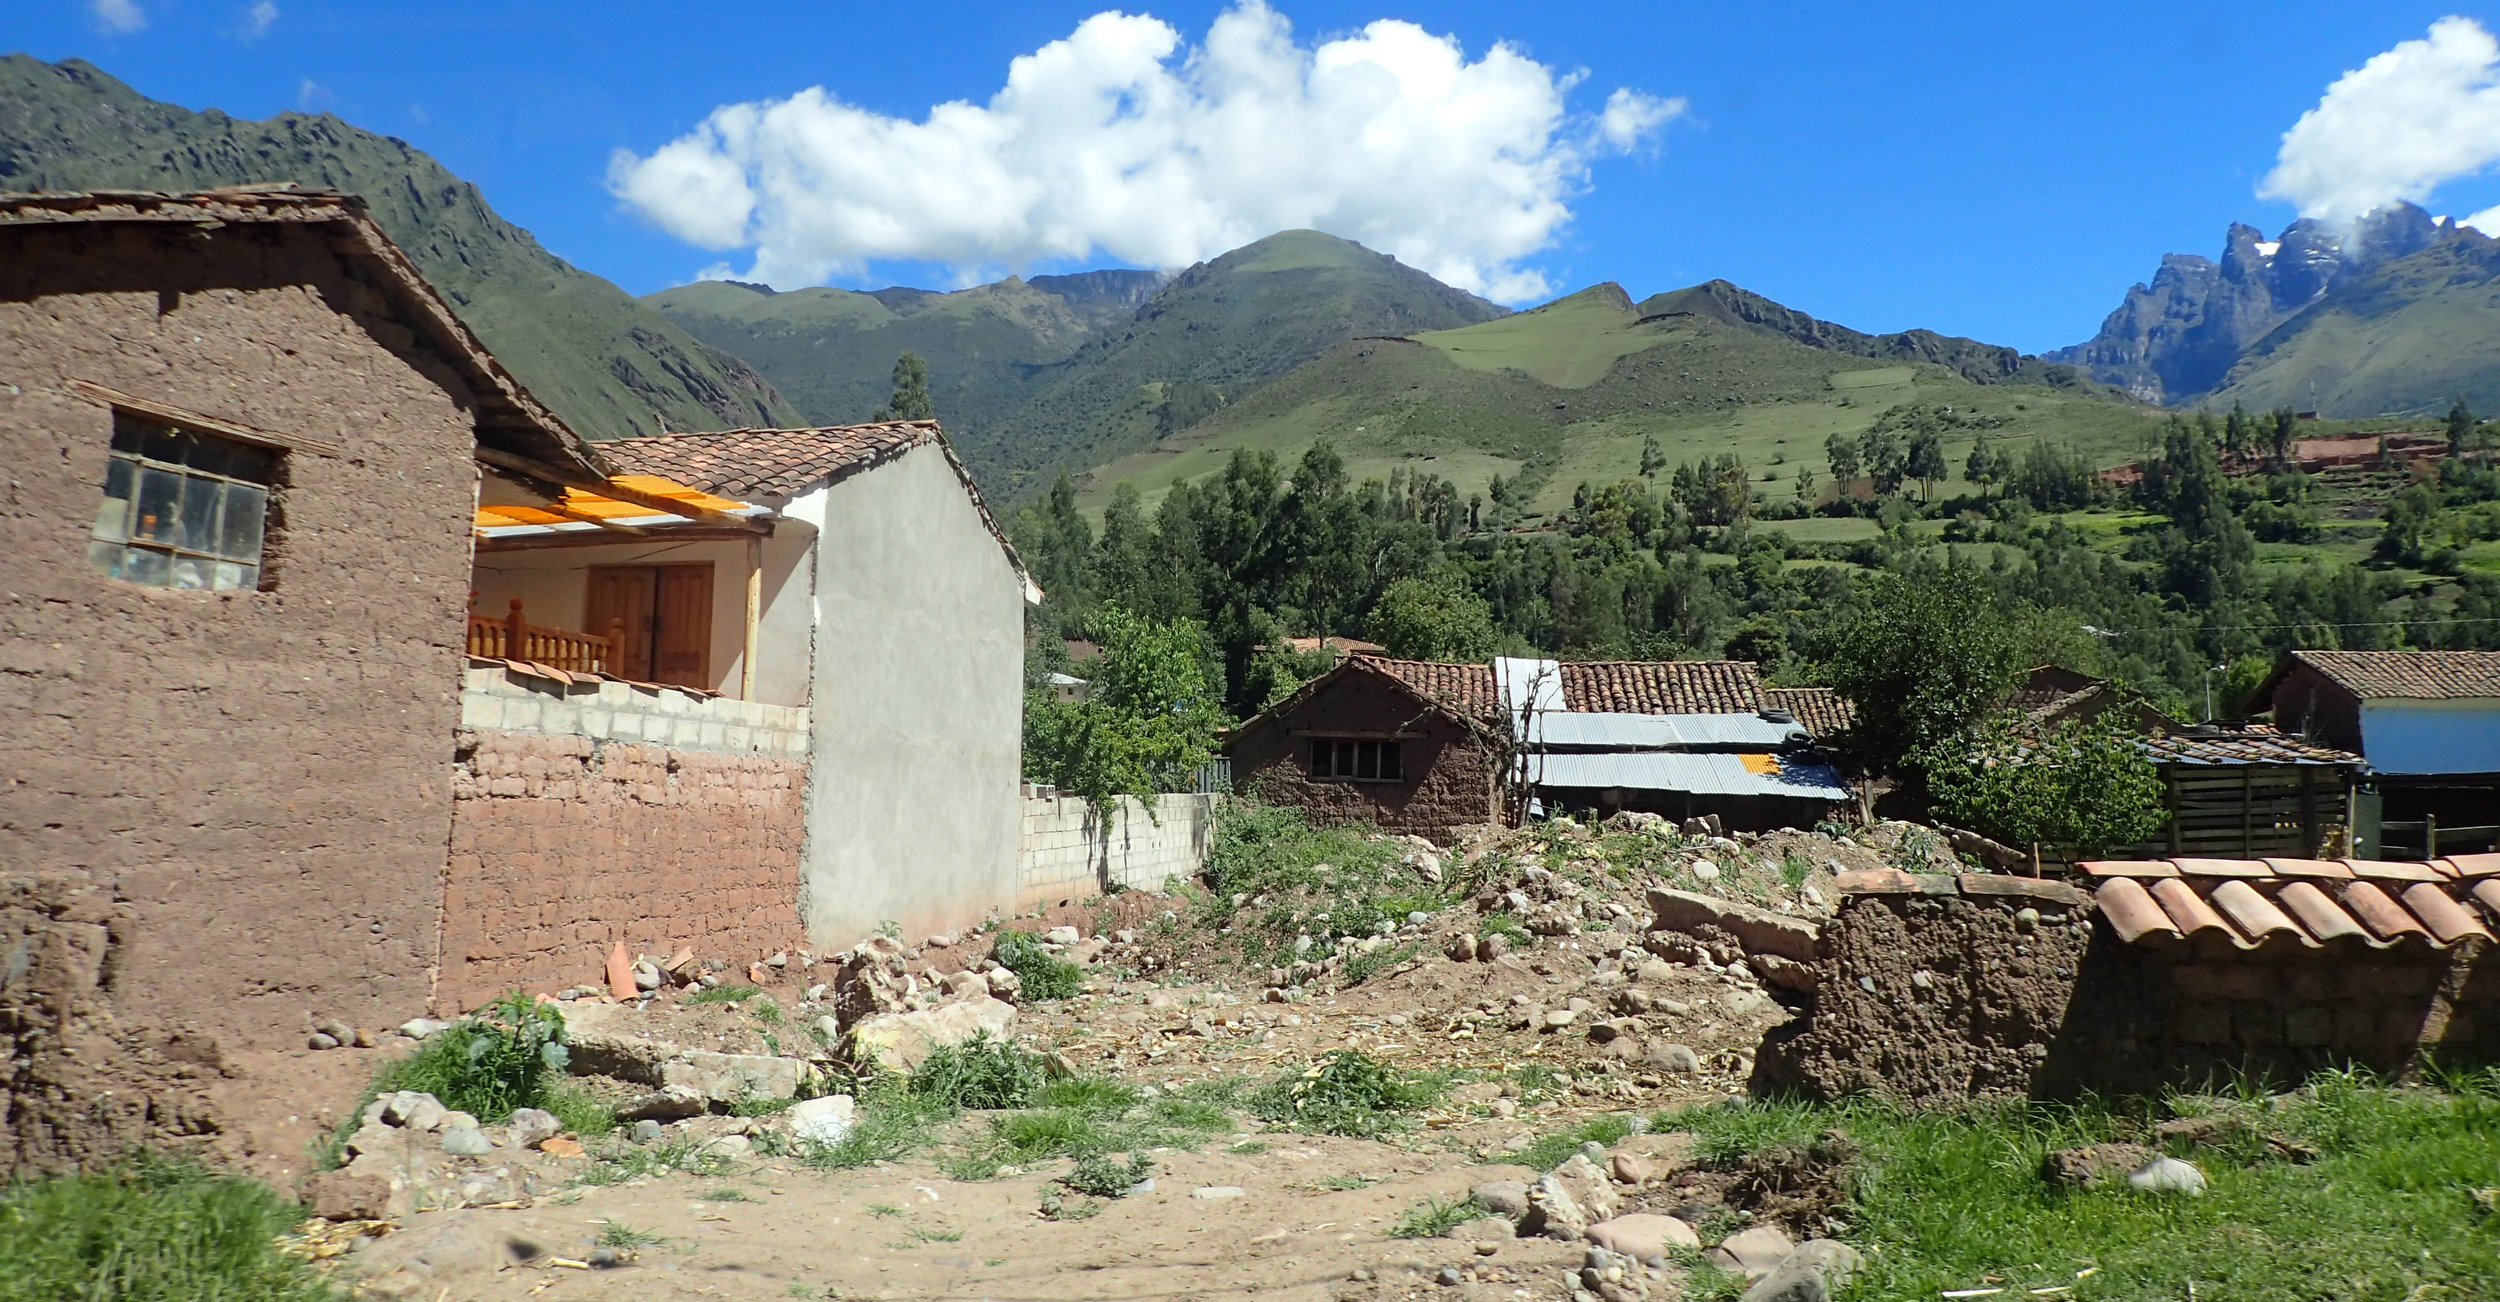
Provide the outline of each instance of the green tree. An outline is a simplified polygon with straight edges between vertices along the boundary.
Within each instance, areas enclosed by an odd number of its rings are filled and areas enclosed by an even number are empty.
[[[1905,476],[1908,458],[1899,428],[1880,420],[1860,436],[1859,445],[1860,458],[1876,492],[1887,497],[1898,490]]]
[[[1029,780],[1050,784],[1085,798],[1109,819],[1120,796],[1135,796],[1152,811],[1157,793],[1174,788],[1214,752],[1217,731],[1229,723],[1221,705],[1222,681],[1205,627],[1193,619],[1145,620],[1115,605],[1105,605],[1095,614],[1090,627],[1103,652],[1087,665],[1092,688],[1086,700],[1064,704],[1039,691],[1028,696],[1025,711],[1024,771]]]
[[[2473,444],[2477,426],[2476,417],[2460,397],[2445,416],[2445,426],[2448,442],[2448,453],[2450,457],[2462,458]]]
[[[1409,659],[1476,662],[1492,657],[1499,643],[1490,605],[1450,575],[1431,578],[1410,577],[1391,584],[1371,611],[1367,630],[1391,655]]]
[[[2254,441],[2256,424],[2241,402],[2235,400],[2233,408],[2225,417],[2223,446],[2227,454],[2235,461],[2244,460],[2248,455]]]
[[[1855,721],[1846,743],[1863,771],[1914,774],[1903,766],[1913,756],[1935,753],[1999,705],[2018,683],[2023,668],[2004,602],[1972,575],[1941,573],[1909,578],[1887,575],[1874,577],[1865,609],[1830,635],[1824,654],[1828,680],[1854,707]]]
[[[1904,462],[1903,472],[1906,477],[1918,480],[1922,486],[1922,502],[1932,500],[1933,484],[1949,477],[1950,473],[1943,451],[1941,433],[1933,427],[1919,429],[1910,440]]]
[[[2039,727],[2022,714],[2008,711],[1991,716],[1970,735],[1933,744],[1916,758],[1926,777],[1934,810],[1949,819],[2016,846],[2041,845],[2084,854],[2099,854],[2147,840],[2163,826],[2162,784],[2155,766],[2110,710],[2095,719]]]
[[[1645,478],[1654,478],[1657,472],[1666,465],[1663,452],[1654,435],[1644,437],[1640,457],[1638,473]]]
[[[928,387],[928,374],[925,361],[916,354],[907,352],[898,357],[892,372],[893,391],[888,401],[873,418],[877,420],[931,420],[935,415]]]
[[[1984,433],[1976,437],[1965,465],[1965,478],[1981,488],[1983,501],[1989,487],[2004,480],[2008,469],[2008,457],[1993,447]]]
[[[1841,492],[1846,493],[1850,484],[1860,472],[1860,459],[1857,441],[1844,433],[1835,432],[1826,439],[1827,462]]]
[[[2270,443],[2274,464],[2278,469],[2289,466],[2296,441],[2297,416],[2289,406],[2272,411],[2270,418]]]

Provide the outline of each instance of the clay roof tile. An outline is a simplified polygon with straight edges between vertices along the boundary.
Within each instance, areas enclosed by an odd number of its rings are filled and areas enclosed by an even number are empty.
[[[2150,894],[2184,935],[2191,938],[2206,931],[2216,932],[2245,947],[2242,939],[2212,906],[2178,878],[2157,879],[2150,888]]]
[[[2309,881],[2295,881],[2284,885],[2276,900],[2311,935],[2321,942],[2330,942],[2347,938],[2368,940],[2365,930],[2323,891]]]
[[[1560,669],[1565,706],[1572,711],[1647,714],[1753,713],[1765,707],[1764,689],[1756,665],[1747,661],[1611,661],[1607,662],[1562,662]]]
[[[2181,928],[2172,920],[2139,881],[2120,876],[2104,882],[2095,893],[2096,903],[2122,942],[2133,943],[2149,935],[2178,939],[2183,935]]]
[[[2408,937],[2431,938],[2427,928],[2371,882],[2356,880],[2343,887],[2342,903],[2369,931],[2382,941],[2393,942]]]
[[[2310,935],[2245,880],[2233,879],[2214,887],[2210,900],[2241,932],[2254,940],[2262,941],[2271,935],[2286,934],[2306,943],[2315,944]]]
[[[2402,901],[2440,943],[2449,945],[2470,937],[2489,941],[2494,939],[2492,932],[2436,884],[2419,882],[2403,891]]]
[[[2291,658],[2310,667],[2335,684],[2361,699],[2464,699],[2500,697],[2500,651],[2296,651]]]

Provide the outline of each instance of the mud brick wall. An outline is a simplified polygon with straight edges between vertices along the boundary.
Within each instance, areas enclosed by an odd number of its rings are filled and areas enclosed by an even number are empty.
[[[2490,1060],[2500,1048],[2500,964],[2477,939],[2444,949],[2408,942],[2380,950],[2352,940],[2311,948],[2286,939],[2246,950],[2214,937],[2163,945],[2122,942],[2085,894],[2054,882],[1990,877],[1980,895],[1963,888],[1978,875],[1907,878],[1917,885],[1889,893],[1848,895],[1817,941],[1817,989],[1807,1014],[1769,1033],[1757,1060],[1756,1089],[1829,1097],[1863,1091],[1925,1103],[1989,1096],[2065,1097],[2084,1091],[2131,1093],[2207,1086],[2245,1073],[2288,1083],[2327,1066],[2358,1065],[2396,1077],[2418,1069],[2429,1054],[2456,1061]]]
[[[1319,822],[1367,820],[1389,831],[1421,835],[1447,846],[1466,828],[1500,820],[1498,759],[1478,736],[1443,713],[1425,708],[1370,675],[1348,675],[1304,700],[1298,707],[1237,736],[1230,746],[1237,791],[1275,803],[1300,806]],[[1355,782],[1311,778],[1308,749],[1312,735],[1400,739],[1404,782]]]
[[[1019,912],[1102,894],[1113,886],[1158,891],[1168,879],[1194,880],[1203,867],[1211,840],[1216,796],[1204,794],[1164,794],[1151,813],[1134,797],[1122,797],[1115,818],[1105,821],[1084,799],[1061,795],[1031,795],[1024,800],[1016,908]]]
[[[454,774],[449,876],[444,897],[443,967],[437,1007],[465,1010],[516,987],[534,993],[600,983],[607,949],[620,939],[631,953],[667,954],[684,945],[702,956],[749,962],[801,944],[798,903],[807,768],[799,759],[495,729],[463,729]]]

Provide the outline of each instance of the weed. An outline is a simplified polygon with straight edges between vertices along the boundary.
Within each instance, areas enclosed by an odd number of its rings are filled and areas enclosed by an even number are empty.
[[[1019,979],[1021,996],[1028,999],[1050,1000],[1072,997],[1081,989],[1083,971],[1074,964],[1061,960],[1047,950],[1039,939],[1026,932],[1009,929],[1000,931],[994,943],[992,956],[1001,964],[1014,972]]]
[[[1036,1101],[1043,1106],[1091,1111],[1124,1111],[1139,1102],[1140,1096],[1135,1088],[1109,1078],[1094,1076],[1079,1076],[1048,1082],[1042,1089]]]
[[[1792,851],[1784,856],[1780,865],[1780,876],[1786,887],[1792,892],[1800,889],[1805,883],[1812,870],[1812,864],[1802,855]]]
[[[1668,1256],[1685,1274],[1682,1296],[1686,1302],[1738,1302],[1746,1288],[1747,1278],[1743,1273],[1726,1271],[1710,1260],[1702,1248],[1671,1245]]]
[[[1621,1117],[1603,1116],[1564,1131],[1542,1137],[1512,1159],[1541,1171],[1548,1171],[1565,1162],[1587,1142],[1595,1142],[1603,1146],[1611,1146],[1632,1132],[1630,1124]]]
[[[597,1238],[597,1243],[601,1246],[613,1248],[632,1249],[658,1245],[666,1240],[656,1233],[635,1230],[623,1222],[612,1221],[604,1226]]]
[[[992,1144],[1001,1160],[1023,1164],[1054,1157],[1083,1157],[1099,1153],[1114,1145],[1114,1138],[1095,1115],[1069,1108],[1009,1113],[992,1119]]]
[[[1098,1214],[1106,1204],[1100,1201],[1082,1200],[1074,1204],[1067,1203],[1055,1189],[1045,1189],[1039,1201],[1040,1214],[1046,1219],[1054,1221],[1076,1221],[1088,1219]]]
[[[15,1298],[190,1300],[225,1302],[320,1302],[338,1296],[319,1280],[308,1263],[280,1254],[273,1241],[300,1221],[302,1210],[257,1182],[216,1175],[190,1161],[139,1154],[106,1171],[12,1184],[0,1193],[0,1296]]]
[[[584,1140],[602,1138],[612,1133],[619,1124],[615,1110],[579,1089],[568,1086],[557,1086],[542,1090],[538,1106],[555,1116],[567,1131]]]
[[[717,1176],[728,1174],[732,1163],[709,1149],[709,1141],[689,1135],[646,1145],[616,1144],[597,1154],[597,1160],[577,1177],[579,1183],[597,1186],[620,1184],[633,1179],[675,1171],[684,1171],[700,1175]]]
[[[1341,1049],[1298,1075],[1277,1080],[1254,1096],[1251,1109],[1262,1118],[1332,1134],[1369,1138],[1403,1127],[1406,1112],[1432,1103],[1443,1091],[1446,1083],[1438,1077],[1401,1073],[1358,1051]]]
[[[753,1202],[758,1201],[743,1190],[732,1187],[722,1187],[708,1191],[701,1196],[704,1201],[719,1202]]]
[[[902,1208],[896,1205],[883,1203],[872,1203],[867,1205],[866,1209],[871,1215],[883,1218],[898,1218],[903,1215]]]
[[[762,993],[758,986],[725,984],[718,986],[701,989],[686,997],[683,1002],[687,1004],[736,1004],[758,996]]]
[[[1243,1140],[1230,1145],[1226,1151],[1238,1155],[1257,1155],[1266,1153],[1270,1147],[1265,1141],[1255,1140]]]
[[[1337,1175],[1324,1178],[1307,1187],[1326,1192],[1338,1192],[1358,1190],[1379,1182],[1375,1177],[1352,1175]]]
[[[908,1231],[912,1237],[922,1242],[942,1242],[947,1243],[960,1242],[964,1236],[964,1232],[960,1230],[931,1229],[915,1226]]]
[[[1042,1058],[1011,1043],[993,1040],[985,1030],[963,1044],[942,1046],[932,1053],[907,1080],[912,1095],[954,1109],[994,1110],[1027,1106],[1044,1091],[1047,1077]]]
[[[1478,934],[1484,936],[1501,936],[1509,946],[1516,948],[1532,944],[1533,938],[1516,917],[1507,911],[1496,911],[1483,916],[1477,928]]]
[[[1299,808],[1228,799],[1219,810],[1206,870],[1214,895],[1192,909],[1193,921],[1220,933],[1250,963],[1286,962],[1300,956],[1297,939],[1307,935],[1324,953],[1338,938],[1370,938],[1394,930],[1410,911],[1437,911],[1449,902],[1441,889],[1422,882],[1400,862],[1398,846],[1362,824],[1314,827]]]
[[[1449,1229],[1485,1214],[1485,1209],[1471,1197],[1454,1201],[1435,1197],[1411,1207],[1396,1220],[1387,1232],[1393,1238],[1437,1238]]]
[[[1346,987],[1355,986],[1413,957],[1419,950],[1414,944],[1400,944],[1354,954],[1347,959],[1341,971],[1340,984]]]
[[[785,1015],[777,1002],[767,997],[759,997],[749,1011],[757,1020],[767,1026],[778,1027],[784,1023]]]
[[[945,1110],[928,1106],[902,1090],[889,1089],[863,1101],[851,1130],[835,1143],[798,1140],[793,1155],[804,1165],[821,1169],[848,1169],[902,1158],[927,1141],[930,1126],[946,1117]]]
[[[1560,1071],[1549,1064],[1539,1063],[1527,1063],[1514,1068],[1508,1076],[1516,1084],[1519,1097],[1524,1100],[1560,1096],[1566,1089]]]
[[[1214,1132],[1232,1129],[1231,1115],[1221,1105],[1206,1100],[1168,1096],[1154,1100],[1147,1109],[1146,1118],[1150,1124],[1200,1132]]]
[[[614,1112],[583,1093],[561,1084],[569,1057],[561,1014],[551,1005],[541,1004],[514,990],[472,1018],[439,1031],[410,1056],[383,1066],[334,1129],[314,1141],[311,1157],[315,1170],[335,1169],[344,1159],[344,1145],[359,1125],[363,1109],[383,1093],[407,1090],[432,1094],[449,1109],[466,1111],[488,1125],[503,1120],[517,1107],[539,1107],[556,1115],[566,1128],[588,1139],[606,1135],[616,1127]]]
[[[901,928],[898,921],[891,919],[882,919],[875,926],[876,934],[891,940],[900,941],[901,937]]]
[[[1138,1184],[1151,1177],[1154,1167],[1153,1159],[1142,1153],[1132,1153],[1126,1163],[1117,1162],[1104,1153],[1081,1158],[1058,1182],[1074,1192],[1102,1198],[1115,1198],[1123,1196]]]
[[[782,1047],[778,1036],[771,1032],[763,1032],[760,1037],[766,1046],[768,1054],[775,1056],[782,1056]]]
[[[799,1101],[795,1098],[783,1098],[749,1095],[731,1106],[731,1114],[743,1117],[757,1117],[773,1115],[791,1108]]]

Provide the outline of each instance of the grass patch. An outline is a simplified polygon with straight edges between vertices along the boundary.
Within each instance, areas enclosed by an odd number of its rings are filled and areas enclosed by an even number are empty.
[[[994,1040],[984,1030],[965,1043],[938,1047],[908,1079],[907,1089],[916,1097],[954,1111],[1006,1109],[1029,1106],[1040,1096],[1049,1082],[1042,1057],[1010,1043]]]
[[[1106,1154],[1098,1154],[1081,1159],[1057,1182],[1074,1192],[1100,1198],[1121,1198],[1138,1184],[1151,1177],[1154,1167],[1153,1159],[1142,1153],[1131,1153],[1126,1163],[1116,1161]]]
[[[2003,1286],[2008,1297],[2074,1284],[2080,1270],[2095,1270],[2076,1295],[2100,1299],[2304,1302],[2349,1299],[2420,1302],[2500,1296],[2500,1224],[2477,1204],[2477,1192],[2500,1183],[2500,1079],[2486,1072],[2444,1090],[2384,1087],[2357,1076],[2327,1073],[2257,1114],[2263,1126],[2317,1149],[2315,1163],[2241,1162],[2233,1151],[2172,1144],[2205,1171],[2210,1187],[2201,1198],[2151,1197],[2119,1187],[2061,1193],[2039,1177],[2046,1153],[2087,1143],[2147,1139],[2145,1120],[2101,1104],[2014,1104],[1919,1112],[1868,1101],[1832,1105],[1764,1104],[1699,1109],[1665,1115],[1660,1123],[1694,1133],[1700,1158],[1722,1165],[1773,1144],[1802,1144],[1829,1127],[1845,1130],[1863,1151],[1851,1181],[1847,1237],[1872,1251],[1854,1297],[1934,1297],[1945,1290]]]
[[[1343,1174],[1324,1178],[1306,1187],[1325,1192],[1339,1192],[1360,1190],[1378,1182],[1376,1177]]]
[[[1123,1111],[1137,1104],[1141,1097],[1135,1088],[1110,1078],[1095,1076],[1078,1076],[1049,1082],[1044,1085],[1037,1100],[1042,1106],[1090,1111]]]
[[[1433,1197],[1410,1208],[1395,1221],[1387,1232],[1391,1238],[1437,1238],[1450,1229],[1486,1214],[1485,1210],[1471,1197],[1453,1201]]]
[[[786,1018],[778,1003],[768,997],[756,999],[754,1006],[749,1011],[759,1022],[767,1026],[781,1026]]]
[[[579,1183],[597,1186],[621,1184],[634,1179],[678,1171],[707,1176],[728,1175],[733,1164],[726,1158],[708,1150],[710,1141],[691,1135],[645,1144],[615,1143],[596,1154],[597,1160],[576,1178]]]
[[[665,1241],[664,1237],[652,1232],[636,1230],[626,1223],[611,1221],[603,1227],[596,1240],[600,1246],[624,1249],[633,1249],[657,1245]]]
[[[1507,911],[1498,910],[1484,915],[1476,931],[1482,936],[1500,936],[1513,948],[1521,948],[1533,944],[1533,937],[1518,920],[1515,916]]]
[[[1271,1147],[1263,1140],[1242,1140],[1231,1145],[1226,1149],[1228,1153],[1247,1156],[1265,1154]]]
[[[869,1214],[882,1218],[898,1218],[903,1215],[903,1209],[896,1205],[883,1203],[870,1203],[866,1208]]]
[[[1434,1075],[1402,1073],[1356,1050],[1342,1050],[1331,1054],[1300,1074],[1275,1081],[1252,1097],[1251,1109],[1263,1119],[1332,1134],[1370,1138],[1405,1127],[1408,1113],[1436,1101],[1446,1089],[1446,1081]]]
[[[1512,1159],[1541,1171],[1549,1171],[1565,1162],[1586,1143],[1591,1142],[1610,1147],[1632,1133],[1631,1123],[1620,1117],[1605,1116],[1596,1118],[1570,1129],[1541,1137]]]
[[[718,986],[701,989],[686,997],[683,1002],[687,1004],[738,1004],[761,995],[760,988],[749,985],[725,984]]]
[[[1366,952],[1358,952],[1349,957],[1342,968],[1340,984],[1345,987],[1355,986],[1412,958],[1419,950],[1414,944],[1398,944]]]
[[[1219,934],[1249,964],[1270,964],[1325,956],[1341,938],[1361,939],[1390,933],[1413,911],[1436,912],[1448,906],[1451,897],[1400,863],[1401,847],[1362,823],[1315,827],[1301,809],[1230,798],[1219,807],[1205,871],[1213,893],[1196,908],[1194,922]],[[1372,957],[1367,975],[1395,962],[1374,955],[1349,959],[1349,965]],[[1306,935],[1314,944],[1298,955],[1296,941]]]
[[[0,1299],[110,1299],[148,1302],[324,1302],[338,1296],[318,1278],[308,1263],[279,1253],[274,1239],[300,1222],[302,1209],[257,1182],[216,1175],[193,1162],[140,1154],[109,1171],[15,1184],[0,1193]]]
[[[758,1201],[743,1190],[732,1187],[723,1187],[708,1191],[701,1196],[703,1201],[720,1202],[733,1202],[750,1203]]]
[[[1018,976],[1021,998],[1049,1000],[1072,997],[1081,990],[1082,972],[1079,967],[1052,954],[1040,939],[1026,932],[1006,928],[997,933],[991,956]]]

